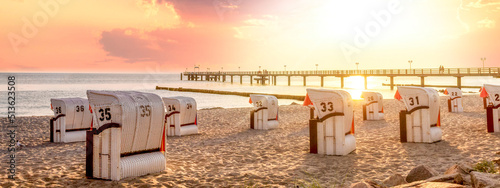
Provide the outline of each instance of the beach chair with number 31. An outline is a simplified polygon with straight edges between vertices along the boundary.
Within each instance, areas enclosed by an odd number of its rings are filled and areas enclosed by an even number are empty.
[[[395,98],[403,102],[406,108],[400,112],[400,142],[430,143],[442,140],[441,139],[442,135],[442,131],[440,127],[439,96],[438,92],[434,89],[430,88],[404,86],[400,86],[396,92]]]

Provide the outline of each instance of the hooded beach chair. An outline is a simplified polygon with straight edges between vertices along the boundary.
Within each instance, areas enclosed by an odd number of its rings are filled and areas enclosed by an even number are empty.
[[[251,94],[250,97],[249,102],[255,106],[250,113],[250,129],[261,129],[265,130],[277,128],[279,124],[278,115],[279,108],[278,105],[278,101],[275,96],[267,95],[261,95]]]
[[[310,137],[310,153],[314,153],[330,155],[346,155],[355,150],[356,142],[354,135],[354,115],[351,95],[347,92],[342,90],[308,89],[307,90],[307,94],[303,105],[306,106],[313,104],[316,115],[313,119],[309,119]]]
[[[129,177],[139,176],[162,171],[166,168],[166,158],[165,153],[166,137],[164,125],[165,110],[162,99],[157,94],[128,91],[97,91],[89,90],[87,93],[94,120],[94,129],[87,132],[86,153],[86,177],[91,178],[114,180],[118,180]]]
[[[166,109],[165,122],[165,126],[167,129],[167,136],[178,136],[196,134],[198,133],[197,116],[197,105],[195,99],[190,97],[177,96],[175,97],[162,97]]]
[[[486,111],[487,121],[487,131],[490,132],[500,132],[500,127],[499,123],[500,119],[500,112],[498,109],[500,106],[500,85],[484,84],[482,91],[480,95],[482,97],[490,102],[491,103],[487,105]]]
[[[442,135],[442,131],[440,127],[439,96],[438,92],[434,89],[430,88],[404,86],[400,86],[396,92],[395,98],[401,101],[405,104],[406,109],[400,112],[400,136],[401,142],[431,143],[441,140]]]
[[[81,142],[85,141],[86,135],[86,131],[91,129],[92,123],[92,118],[91,114],[89,110],[89,104],[87,99],[81,98],[56,98],[51,100],[51,108],[54,113],[54,117],[50,121],[50,142]]]
[[[444,94],[448,95],[449,96],[448,103],[448,111],[451,112],[463,112],[463,106],[462,95],[462,91],[458,88],[447,88],[446,90],[445,88]]]
[[[363,101],[363,120],[380,120],[384,119],[383,104],[383,95],[377,92],[374,92],[364,91],[361,96],[364,100]]]

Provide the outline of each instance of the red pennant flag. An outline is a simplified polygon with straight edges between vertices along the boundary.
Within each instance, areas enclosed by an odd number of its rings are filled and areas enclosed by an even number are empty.
[[[446,95],[448,95],[448,92],[446,88],[444,91],[445,96]]]
[[[384,108],[382,107],[381,113],[384,113]]]
[[[53,108],[52,104],[50,104],[51,110],[53,110]]]
[[[354,126],[354,115],[352,121],[351,134],[354,134],[355,131]]]
[[[483,87],[480,94],[480,97],[484,98],[488,97],[488,94],[484,87]]]
[[[91,113],[93,113],[91,106],[89,105],[90,114]]]
[[[197,113],[196,115],[194,124],[197,125]]]
[[[252,104],[252,101],[250,96],[249,101],[249,103]]]
[[[313,105],[313,104],[308,95],[309,94],[306,94],[303,104],[303,106],[306,106]]]
[[[400,101],[402,99],[401,95],[400,95],[398,90],[397,90],[394,96],[394,98]]]

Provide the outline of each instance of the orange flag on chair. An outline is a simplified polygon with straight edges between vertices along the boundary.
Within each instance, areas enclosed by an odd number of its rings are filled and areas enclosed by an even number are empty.
[[[448,95],[448,92],[446,88],[443,93],[446,95]]]
[[[249,101],[249,103],[252,104],[252,101],[250,96]]]
[[[488,97],[488,93],[486,91],[484,87],[481,89],[480,97],[484,98]]]
[[[309,94],[306,94],[303,104],[303,106],[308,106],[313,104],[308,95]]]
[[[402,98],[400,95],[398,90],[397,90],[394,96],[395,99],[399,100],[403,99]]]

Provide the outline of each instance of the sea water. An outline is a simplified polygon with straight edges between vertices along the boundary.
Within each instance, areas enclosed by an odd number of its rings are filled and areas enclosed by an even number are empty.
[[[53,115],[50,106],[50,98],[86,97],[86,90],[129,90],[154,93],[162,97],[181,96],[193,97],[197,102],[199,109],[215,108],[220,107],[225,108],[252,107],[248,102],[248,97],[185,92],[179,92],[163,90],[155,90],[156,86],[169,87],[176,87],[232,91],[274,94],[306,95],[306,88],[320,88],[320,77],[307,77],[307,86],[303,86],[303,77],[291,77],[291,86],[288,86],[288,77],[278,77],[276,86],[263,86],[254,82],[251,86],[249,77],[243,77],[241,85],[239,76],[233,76],[233,83],[230,82],[230,76],[226,77],[226,82],[202,81],[187,81],[186,76],[181,82],[179,74],[147,74],[85,73],[0,73],[0,113],[0,117],[7,117],[7,97],[8,76],[15,76],[16,99],[15,116],[38,116]],[[395,90],[391,91],[388,86],[382,86],[382,83],[389,83],[389,77],[368,77],[368,89],[381,92],[386,100],[394,97]],[[355,100],[359,100],[361,93],[364,89],[364,77],[348,77],[344,79],[345,88]],[[500,84],[500,79],[488,77],[462,77],[462,86],[480,86],[484,83]],[[425,84],[434,85],[456,85],[456,77],[425,77]],[[340,89],[340,78],[330,77],[325,77],[324,89]],[[395,84],[420,84],[420,77],[395,77]],[[279,105],[286,105],[295,102],[301,105],[302,101],[279,99]],[[466,92],[479,92],[475,89],[462,89]]]

